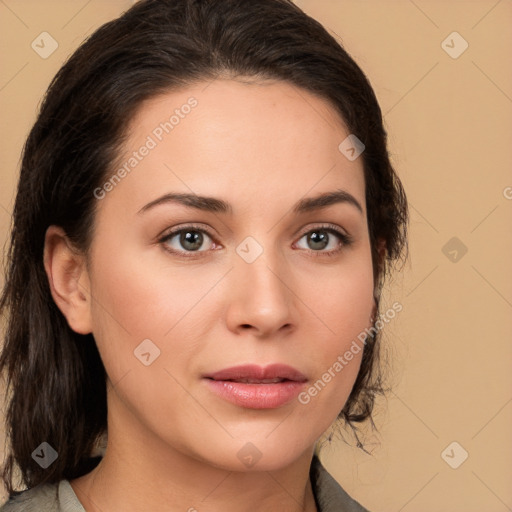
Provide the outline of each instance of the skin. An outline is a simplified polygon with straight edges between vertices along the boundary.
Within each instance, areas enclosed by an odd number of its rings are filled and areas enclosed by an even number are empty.
[[[130,125],[129,137],[119,161],[124,163],[163,120],[193,96],[199,104],[123,179],[97,203],[93,240],[87,255],[74,251],[61,229],[52,225],[46,235],[45,263],[54,299],[74,331],[93,334],[108,375],[108,446],[99,467],[70,483],[87,511],[185,510],[239,512],[316,510],[308,473],[315,444],[336,418],[348,398],[360,366],[362,351],[306,405],[294,401],[275,409],[253,410],[234,405],[213,394],[202,378],[203,374],[239,364],[287,363],[302,372],[311,386],[350,346],[359,333],[369,326],[374,307],[372,265],[367,222],[362,158],[350,162],[337,148],[349,133],[335,110],[324,100],[283,82],[247,83],[221,78],[209,84],[201,83],[145,101]],[[169,202],[138,213],[144,206],[169,192],[193,193],[223,199],[231,204],[233,214],[206,212]],[[345,201],[301,215],[291,210],[299,199],[341,189],[351,194],[361,204],[363,212]],[[199,252],[179,243],[179,235],[170,240],[160,241],[172,228],[185,227],[191,222],[206,230]],[[329,222],[354,239],[347,247],[332,233],[326,248],[317,248],[307,235]],[[159,348],[161,354],[147,367],[134,356],[134,349],[147,338]],[[246,262],[235,250],[247,236],[253,237],[264,251],[253,263]],[[236,455],[249,441],[263,454],[256,464],[247,468]],[[191,254],[191,258],[170,253],[165,247]]]

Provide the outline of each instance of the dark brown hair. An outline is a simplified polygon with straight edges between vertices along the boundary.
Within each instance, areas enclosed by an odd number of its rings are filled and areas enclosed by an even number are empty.
[[[5,316],[5,342],[0,358],[0,372],[5,373],[7,386],[6,432],[10,445],[1,476],[10,494],[17,489],[14,480],[16,464],[20,471],[21,483],[30,488],[38,484],[76,478],[92,470],[98,461],[91,457],[91,449],[107,427],[106,374],[92,335],[80,335],[72,331],[52,298],[43,264],[44,236],[50,224],[62,227],[76,247],[86,252],[91,240],[96,200],[93,192],[112,172],[130,121],[145,99],[201,81],[224,77],[248,77],[286,81],[328,101],[338,111],[349,130],[365,144],[363,159],[368,222],[376,290],[381,285],[391,266],[404,255],[408,214],[405,194],[390,162],[381,110],[367,77],[339,43],[317,22],[287,0],[142,0],[114,21],[104,24],[75,51],[51,82],[37,118],[24,147],[7,262],[5,287],[0,300],[0,310]],[[364,350],[361,368],[349,398],[338,418],[351,425],[370,418],[376,394],[382,391],[377,334],[369,337]],[[42,469],[30,455],[45,440],[58,452],[58,458],[46,469]],[[378,238],[386,241],[386,257],[379,259],[377,249]]]

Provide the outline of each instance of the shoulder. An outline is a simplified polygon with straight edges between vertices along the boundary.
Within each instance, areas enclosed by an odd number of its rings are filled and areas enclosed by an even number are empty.
[[[84,511],[73,492],[72,488],[67,480],[61,480],[60,482],[51,484],[47,483],[16,493],[10,496],[8,501],[0,508],[0,512],[80,512]]]
[[[310,475],[313,489],[318,507],[318,512],[370,512],[351,497],[329,473],[321,463],[316,453],[312,460]]]
[[[14,494],[10,496],[8,501],[0,508],[0,512],[20,512],[40,510],[42,512],[58,512],[58,484],[41,484],[37,486]]]

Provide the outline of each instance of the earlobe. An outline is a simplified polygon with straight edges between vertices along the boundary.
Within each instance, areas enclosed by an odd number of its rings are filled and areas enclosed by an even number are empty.
[[[85,257],[72,246],[63,229],[57,226],[50,226],[47,230],[45,237],[44,258],[44,265],[53,299],[60,310],[65,317],[71,329],[80,334],[88,334],[92,332],[90,291],[89,280],[85,262]]]

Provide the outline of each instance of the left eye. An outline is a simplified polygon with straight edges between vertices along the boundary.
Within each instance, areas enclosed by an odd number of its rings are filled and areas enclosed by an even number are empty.
[[[321,227],[309,231],[302,236],[300,240],[306,238],[306,243],[310,243],[310,246],[304,249],[315,252],[322,252],[333,253],[340,249],[340,246],[348,245],[350,242],[350,238],[346,235],[332,228]]]

